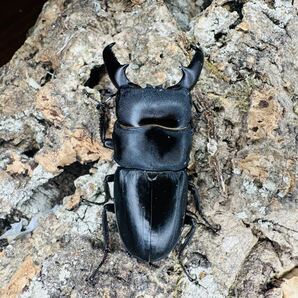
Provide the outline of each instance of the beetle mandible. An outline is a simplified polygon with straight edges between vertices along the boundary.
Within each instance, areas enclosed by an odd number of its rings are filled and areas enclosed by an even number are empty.
[[[104,182],[106,197],[103,209],[102,220],[104,243],[104,257],[97,268],[90,277],[92,281],[107,257],[109,250],[109,234],[107,216],[108,211],[115,213],[119,234],[128,252],[137,259],[151,263],[164,258],[176,247],[178,258],[183,270],[191,281],[195,280],[186,269],[181,260],[183,251],[193,237],[197,223],[197,216],[187,209],[188,191],[190,191],[196,208],[208,228],[215,232],[219,229],[219,225],[211,225],[201,212],[198,189],[190,182],[186,170],[188,164],[192,140],[191,107],[191,98],[190,91],[196,83],[201,73],[204,58],[202,50],[196,46],[194,55],[188,67],[181,66],[182,74],[181,80],[173,86],[166,88],[159,86],[154,87],[147,85],[144,89],[128,80],[125,71],[129,64],[120,65],[112,50],[115,42],[105,47],[103,51],[103,58],[108,75],[117,89],[116,100],[116,120],[111,140],[106,137],[107,125],[106,109],[102,109],[100,121],[100,135],[104,146],[114,150],[114,159],[119,166],[114,175],[107,175]],[[179,243],[184,225],[190,225],[190,229],[183,240]],[[108,183],[114,182],[114,198],[112,199]]]

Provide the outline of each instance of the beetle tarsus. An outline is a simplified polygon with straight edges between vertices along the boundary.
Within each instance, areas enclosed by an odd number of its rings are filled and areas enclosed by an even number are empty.
[[[99,270],[105,262],[108,256],[109,250],[104,250],[104,254],[102,259],[98,266],[97,267],[88,278],[89,279],[87,279],[90,284],[94,286],[95,286],[97,282],[96,278],[98,274]]]

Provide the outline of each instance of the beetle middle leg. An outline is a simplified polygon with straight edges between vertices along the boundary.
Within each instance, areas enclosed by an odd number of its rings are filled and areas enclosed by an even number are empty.
[[[218,224],[213,224],[209,222],[209,221],[204,214],[201,208],[200,203],[200,196],[198,190],[193,183],[189,182],[188,187],[188,188],[192,195],[195,205],[196,210],[204,222],[206,227],[212,231],[212,232],[216,233],[220,230],[221,226]]]
[[[97,284],[95,279],[97,275],[99,270],[106,260],[110,249],[109,246],[110,242],[109,235],[109,229],[108,225],[107,212],[113,212],[114,214],[114,203],[108,203],[104,205],[104,206],[102,214],[102,225],[103,229],[104,249],[104,254],[100,262],[96,268],[89,277],[88,280],[93,285]]]
[[[86,199],[82,199],[82,202],[85,202],[89,204],[99,205],[100,206],[105,204],[109,201],[112,200],[111,194],[110,193],[110,189],[108,183],[113,182],[114,182],[114,174],[110,174],[112,175],[106,175],[104,181],[104,186],[105,198],[104,202],[98,203],[99,202],[94,202]]]

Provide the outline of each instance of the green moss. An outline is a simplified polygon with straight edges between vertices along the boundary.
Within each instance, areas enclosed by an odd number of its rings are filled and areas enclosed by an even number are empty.
[[[234,99],[236,101],[236,105],[240,112],[244,112],[244,113],[248,112],[250,105],[250,97],[253,91],[258,88],[261,84],[259,81],[251,77],[249,77],[244,80],[239,82],[232,87],[225,95],[226,97]]]
[[[240,85],[242,85],[238,92],[236,93],[237,97],[237,106],[241,112],[248,112],[250,105],[250,97],[254,89],[255,89],[259,86],[259,82],[256,81],[252,78],[248,78]]]
[[[212,73],[215,77],[221,80],[223,80],[227,82],[230,80],[224,75],[225,74],[221,71],[220,71],[216,65],[217,64],[215,64],[208,60],[205,60],[204,64],[208,71]]]
[[[243,80],[235,82],[230,82],[230,79],[218,68],[217,64],[210,61],[206,59],[204,65],[207,70],[217,79],[221,82],[217,82],[222,86],[218,86],[218,89],[224,90],[223,94],[214,96],[213,99],[221,101],[221,98],[225,98],[230,100],[234,100],[239,111],[244,113],[248,112],[250,105],[250,97],[253,91],[259,87],[263,83],[252,76],[247,77]],[[210,86],[207,82],[209,89],[207,92],[208,94],[210,90]],[[201,88],[204,89],[202,85],[201,83]]]
[[[226,100],[234,102],[239,111],[243,113],[247,113],[250,107],[250,97],[253,91],[261,86],[261,82],[250,77],[245,79],[246,80],[235,82],[237,83],[229,84],[225,83],[220,89],[225,91],[221,94],[215,94],[210,91],[208,96],[213,99],[212,100],[221,102],[224,106]]]

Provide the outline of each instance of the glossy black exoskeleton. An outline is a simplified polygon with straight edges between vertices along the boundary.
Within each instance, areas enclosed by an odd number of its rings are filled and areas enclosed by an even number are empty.
[[[116,58],[112,50],[114,43],[105,47],[103,54],[105,66],[111,80],[118,90],[116,97],[116,112],[117,120],[114,126],[112,139],[106,138],[107,118],[105,113],[106,109],[102,109],[100,126],[101,138],[105,146],[114,150],[114,158],[119,166],[114,175],[108,175],[105,180],[105,186],[106,198],[103,211],[103,232],[105,244],[105,253],[103,259],[91,277],[93,279],[99,267],[103,264],[109,250],[109,236],[107,218],[107,211],[115,212],[120,236],[128,252],[133,256],[141,260],[151,263],[166,257],[177,246],[179,261],[184,271],[191,280],[192,278],[181,262],[182,253],[193,236],[197,222],[196,215],[187,209],[188,191],[191,192],[196,208],[209,228],[216,232],[216,227],[211,226],[200,211],[198,191],[190,181],[186,172],[192,140],[191,113],[191,100],[190,91],[198,80],[203,64],[203,54],[200,48],[196,47],[194,56],[188,67],[181,67],[183,75],[180,81],[174,86],[167,88],[147,86],[143,88],[129,81],[125,73],[127,65],[121,65]],[[184,240],[178,245],[184,224],[191,226]],[[114,181],[114,193],[113,204],[108,184]]]

